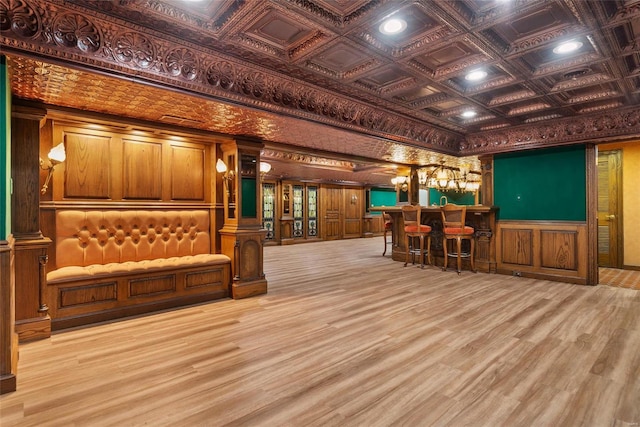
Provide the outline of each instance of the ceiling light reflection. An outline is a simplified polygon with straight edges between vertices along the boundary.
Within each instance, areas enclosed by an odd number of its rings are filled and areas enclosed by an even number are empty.
[[[488,74],[487,72],[483,70],[478,69],[472,71],[465,75],[465,79],[469,81],[476,81],[484,79]]]
[[[406,29],[407,25],[406,21],[402,19],[398,18],[392,18],[387,20],[386,20],[381,24],[379,28],[380,32],[387,35],[392,35],[400,33]]]
[[[577,50],[581,48],[583,44],[582,42],[575,40],[571,40],[560,44],[553,49],[553,52],[557,54],[564,54],[572,52]]]

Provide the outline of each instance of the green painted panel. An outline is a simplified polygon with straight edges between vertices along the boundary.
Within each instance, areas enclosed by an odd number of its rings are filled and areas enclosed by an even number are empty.
[[[257,189],[256,180],[255,178],[250,178],[242,177],[241,182],[242,206],[242,210],[241,214],[243,218],[257,218],[257,207],[256,203],[257,197],[256,193]]]
[[[396,192],[394,189],[382,188],[372,188],[370,191],[370,207],[389,206],[396,206]],[[382,214],[380,213],[372,212],[371,215]]]
[[[429,188],[429,201],[432,206],[434,204],[439,205],[440,203],[440,199],[443,195],[447,197],[447,202],[450,203],[460,205],[475,205],[475,196],[473,193],[467,192],[445,191],[443,192],[433,188]]]
[[[5,240],[11,232],[11,203],[10,194],[11,176],[10,163],[11,165],[10,149],[11,133],[10,129],[11,117],[11,97],[6,59],[4,55],[0,55],[0,156],[0,190],[0,240]]]
[[[586,221],[586,154],[585,147],[581,145],[494,155],[494,204],[500,208],[500,219],[533,220]]]

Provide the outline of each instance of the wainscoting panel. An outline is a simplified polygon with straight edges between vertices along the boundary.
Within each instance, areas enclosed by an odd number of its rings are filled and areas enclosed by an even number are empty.
[[[576,271],[578,267],[578,263],[576,258],[577,250],[577,232],[571,231],[566,232],[562,231],[541,230],[540,234],[541,240],[541,263],[542,267],[570,270]]]
[[[502,258],[505,263],[511,264],[533,266],[532,249],[532,230],[528,229],[505,229],[501,236],[502,245],[501,246],[501,250]]]
[[[498,273],[532,277],[582,284],[587,284],[587,234],[586,223],[579,222],[525,221],[499,221],[498,226],[497,253]]]

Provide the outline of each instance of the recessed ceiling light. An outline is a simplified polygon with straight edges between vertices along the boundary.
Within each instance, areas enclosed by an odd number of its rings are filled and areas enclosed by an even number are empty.
[[[476,81],[484,79],[488,74],[487,72],[483,70],[478,69],[472,71],[465,75],[465,79],[471,81]]]
[[[553,52],[557,54],[564,54],[572,52],[582,47],[583,43],[579,41],[575,40],[571,40],[560,44],[553,49]]]
[[[466,110],[468,111],[464,111],[461,115],[463,116],[461,117],[468,118],[474,117],[478,114],[475,111],[471,110]]]
[[[397,34],[402,32],[406,29],[407,25],[406,21],[402,19],[398,18],[393,18],[386,20],[380,25],[379,29],[381,33],[388,35],[392,35]]]

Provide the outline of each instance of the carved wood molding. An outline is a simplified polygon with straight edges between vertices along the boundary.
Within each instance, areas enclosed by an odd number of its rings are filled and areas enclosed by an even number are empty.
[[[59,0],[37,3],[26,0],[0,0],[0,44],[13,50],[58,59],[81,66],[129,75],[216,98],[229,100],[276,113],[284,113],[310,120],[411,144],[419,143],[428,149],[452,153],[458,151],[461,135],[368,105],[264,69],[246,64],[225,55],[149,29],[139,30],[127,27],[119,19],[98,17],[79,6]]]
[[[335,169],[350,171],[354,170],[356,166],[354,162],[343,160],[332,159],[304,153],[294,152],[277,151],[268,149],[262,149],[262,155],[264,159],[271,159],[281,161],[285,161],[297,163],[301,163],[307,166],[314,166]]]
[[[613,139],[617,136],[626,138],[640,134],[640,109],[632,107],[612,113],[603,113],[580,118],[562,119],[547,124],[543,123],[532,126],[523,126],[478,134],[468,136],[461,146],[461,153],[468,155],[500,152],[565,144],[574,142],[595,141],[605,139]]]

